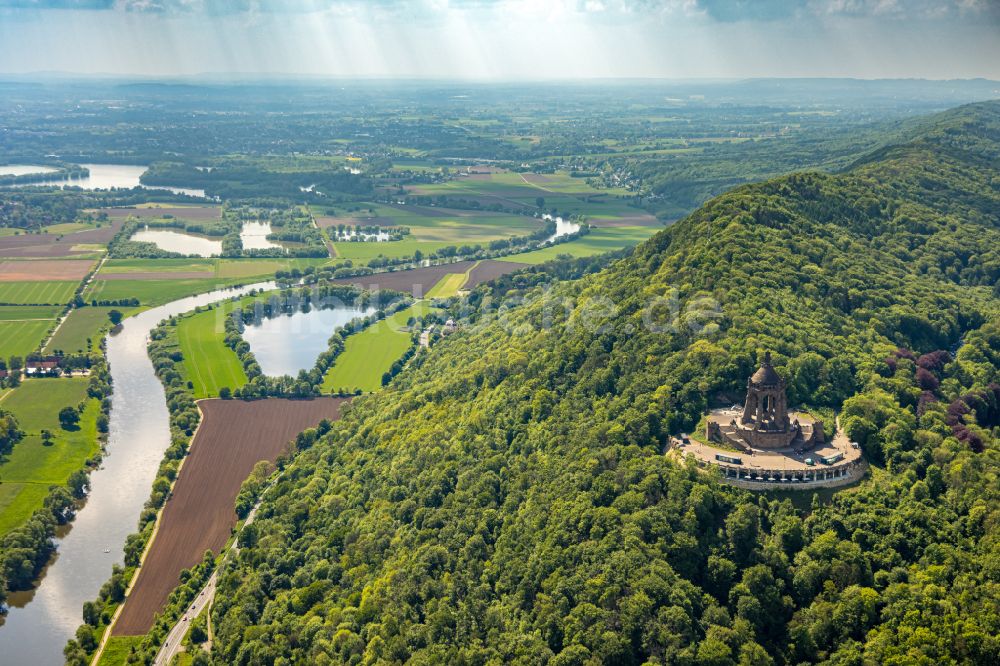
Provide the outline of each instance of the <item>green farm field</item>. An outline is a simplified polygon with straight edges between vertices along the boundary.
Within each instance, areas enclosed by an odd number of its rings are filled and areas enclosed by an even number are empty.
[[[248,283],[247,279],[228,278],[230,279],[206,278],[205,279],[151,280],[95,280],[84,294],[84,300],[88,302],[96,300],[108,300],[115,301],[124,299],[137,298],[143,307],[155,307],[181,298],[231,286]]]
[[[464,273],[453,273],[447,274],[425,294],[427,298],[449,298],[456,295],[468,279],[468,272]]]
[[[0,322],[7,321],[40,320],[38,319],[55,320],[58,316],[63,307],[59,306],[32,306],[0,306]]]
[[[233,389],[243,386],[248,380],[241,363],[236,354],[223,343],[225,316],[239,305],[231,301],[226,301],[210,310],[194,313],[181,318],[177,327],[178,343],[184,359],[178,366],[183,376],[193,384],[193,393],[196,399],[218,396],[221,387]]]
[[[75,281],[45,281],[25,282],[0,282],[0,304],[17,305],[39,305],[44,304],[59,305],[69,303],[79,283]]]
[[[304,269],[309,266],[320,266],[331,263],[330,259],[291,258],[287,259],[196,259],[184,258],[182,259],[109,259],[104,265],[98,277],[135,275],[139,279],[169,279],[177,274],[203,274],[202,278],[238,279],[243,278],[263,278],[270,277],[279,270]]]
[[[133,309],[122,307],[117,308],[85,306],[72,310],[56,332],[46,347],[44,352],[48,353],[60,350],[67,353],[88,351],[87,339],[91,339],[91,349],[96,349],[104,331],[111,326],[107,315],[110,310],[117,309],[127,317]]]
[[[22,321],[0,320],[0,358],[5,358],[14,355],[22,357],[33,352],[43,341],[49,329],[55,324],[55,320],[26,320]]]
[[[576,240],[529,252],[499,257],[498,260],[520,263],[539,264],[553,259],[560,255],[569,255],[575,257],[586,257],[613,251],[639,244],[658,232],[661,228],[653,227],[607,227],[605,228],[594,228],[585,236]]]
[[[144,636],[110,636],[101,655],[98,666],[124,666],[133,649],[138,647],[144,638]],[[181,657],[187,653],[181,653]]]
[[[382,321],[376,323],[366,329],[347,338],[344,351],[340,354],[324,379],[322,390],[326,394],[342,389],[350,390],[359,389],[369,393],[380,388],[382,377],[412,344],[410,333],[402,330],[410,317],[421,317],[433,309],[427,301],[420,301]]]
[[[560,214],[617,216],[625,217],[636,214],[636,209],[627,205],[628,201],[617,196],[629,196],[625,190],[599,190],[590,186],[582,179],[571,178],[568,174],[523,174],[511,172],[504,172],[474,177],[461,177],[442,183],[412,186],[409,190],[411,194],[429,196],[445,196],[479,201],[484,204],[499,203],[506,206],[517,206],[533,210],[537,209],[537,198],[544,198],[544,210],[556,209]]]
[[[26,436],[14,446],[13,452],[0,465],[0,537],[21,524],[41,505],[51,485],[65,485],[72,472],[83,468],[88,460],[100,451],[96,422],[100,408],[97,400],[87,400],[78,429],[64,430],[58,420],[58,412],[64,407],[77,405],[86,398],[88,382],[87,378],[47,378],[43,379],[27,379],[17,388],[5,395],[0,405],[14,415]],[[43,429],[51,431],[55,438],[50,445],[44,445],[40,434]]]
[[[412,256],[417,249],[426,254],[447,246],[487,244],[491,241],[530,234],[541,227],[541,221],[530,216],[459,210],[428,206],[411,206],[364,204],[359,210],[335,209],[338,216],[325,218],[324,224],[370,225],[409,227],[411,233],[404,240],[385,242],[334,242],[338,257],[365,262],[380,255],[389,258]],[[322,216],[331,210],[313,206],[312,214]],[[323,230],[330,234],[332,227],[327,226]]]

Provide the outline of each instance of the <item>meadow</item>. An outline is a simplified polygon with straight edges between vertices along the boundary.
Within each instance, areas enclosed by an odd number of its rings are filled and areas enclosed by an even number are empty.
[[[87,378],[26,379],[20,386],[4,395],[0,406],[14,415],[26,436],[14,446],[13,451],[0,465],[0,536],[23,523],[42,503],[52,485],[65,485],[71,473],[85,467],[87,461],[100,451],[96,422],[100,409],[99,401],[91,399],[86,401],[79,426],[73,430],[65,430],[59,422],[58,413],[65,406],[76,406],[87,397]],[[40,434],[43,429],[49,430],[54,436],[52,443],[45,446]]]
[[[485,205],[498,203],[508,207],[514,206],[532,210],[538,209],[537,199],[544,199],[542,208],[547,211],[554,209],[561,214],[580,215],[628,216],[637,214],[637,209],[628,206],[629,199],[621,198],[631,196],[627,191],[615,189],[597,189],[589,185],[583,179],[573,178],[563,171],[553,174],[524,174],[513,172],[497,172],[489,174],[460,177],[440,183],[412,186],[408,190],[409,194],[427,196],[441,196],[478,201]]]
[[[183,360],[178,367],[187,380],[193,384],[192,392],[196,399],[217,396],[222,387],[233,389],[243,386],[248,380],[241,363],[235,352],[224,344],[225,328],[225,315],[235,309],[239,304],[231,301],[226,301],[211,309],[181,317],[177,327],[178,344],[183,355]]]
[[[111,326],[107,313],[115,308],[127,316],[133,312],[133,308],[121,307],[87,306],[73,309],[62,323],[45,348],[46,354],[59,350],[65,353],[82,352],[96,350],[103,333]],[[91,343],[88,348],[88,339]]]
[[[12,281],[10,282],[0,282],[0,304],[11,305],[41,305],[46,304],[59,305],[68,303],[72,298],[79,282],[75,281]]]
[[[322,388],[323,393],[360,389],[366,393],[380,389],[382,377],[412,344],[411,333],[404,330],[410,317],[422,317],[433,309],[427,301],[420,301],[382,321],[378,322],[364,330],[348,337],[345,342],[345,348],[327,373]]]
[[[498,257],[498,261],[504,261],[529,264],[539,264],[554,259],[560,255],[569,255],[575,257],[586,257],[617,250],[639,244],[658,232],[662,228],[656,227],[635,226],[637,227],[604,227],[592,228],[588,234],[578,239],[529,252]]]
[[[0,358],[6,358],[13,355],[23,357],[32,352],[43,342],[49,330],[54,324],[54,320],[0,320]]]
[[[463,273],[450,273],[445,276],[427,292],[426,298],[449,298],[456,295],[466,282],[469,276],[469,272]]]

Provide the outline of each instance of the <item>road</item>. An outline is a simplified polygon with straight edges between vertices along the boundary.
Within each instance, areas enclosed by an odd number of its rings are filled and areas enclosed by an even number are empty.
[[[167,666],[182,649],[182,642],[189,629],[192,622],[210,603],[214,598],[218,571],[214,571],[201,591],[169,633],[155,659],[154,666]]]

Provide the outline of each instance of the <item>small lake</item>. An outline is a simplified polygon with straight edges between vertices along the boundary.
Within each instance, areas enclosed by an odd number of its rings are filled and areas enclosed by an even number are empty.
[[[167,186],[145,186],[140,181],[140,176],[147,170],[147,166],[99,164],[81,164],[91,172],[87,177],[65,180],[45,181],[30,183],[35,186],[71,186],[89,190],[142,187],[146,189],[154,189],[167,190],[174,193],[200,197],[205,197],[205,191],[201,189],[196,189]]]
[[[151,229],[147,227],[143,230],[137,231],[129,240],[141,242],[151,242],[161,249],[166,251],[203,257],[219,256],[222,250],[222,240],[214,240],[177,231],[160,229]]]
[[[542,218],[547,221],[551,220],[555,222],[556,226],[556,230],[554,234],[543,241],[542,244],[546,244],[551,243],[560,237],[576,233],[580,230],[581,226],[575,223],[566,221],[561,217],[553,217],[546,213]]]
[[[49,173],[59,170],[53,167],[15,164],[12,165],[0,165],[0,176],[19,176],[32,174]]]
[[[297,375],[300,370],[309,370],[314,366],[318,356],[328,349],[328,341],[336,328],[344,326],[353,319],[373,314],[376,310],[372,308],[358,308],[345,306],[323,309],[314,308],[307,312],[297,312],[289,314],[282,314],[272,318],[264,318],[258,323],[247,324],[243,332],[243,337],[248,343],[264,374],[270,376]]]
[[[242,227],[240,236],[244,249],[263,249],[280,248],[283,247],[279,244],[267,239],[267,236],[272,233],[270,222],[259,222],[244,222]]]

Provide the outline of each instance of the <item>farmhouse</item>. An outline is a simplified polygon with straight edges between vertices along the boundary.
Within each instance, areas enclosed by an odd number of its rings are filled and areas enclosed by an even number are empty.
[[[48,375],[57,373],[59,368],[59,363],[57,357],[45,357],[47,358],[26,361],[25,366],[25,374],[30,375]]]

